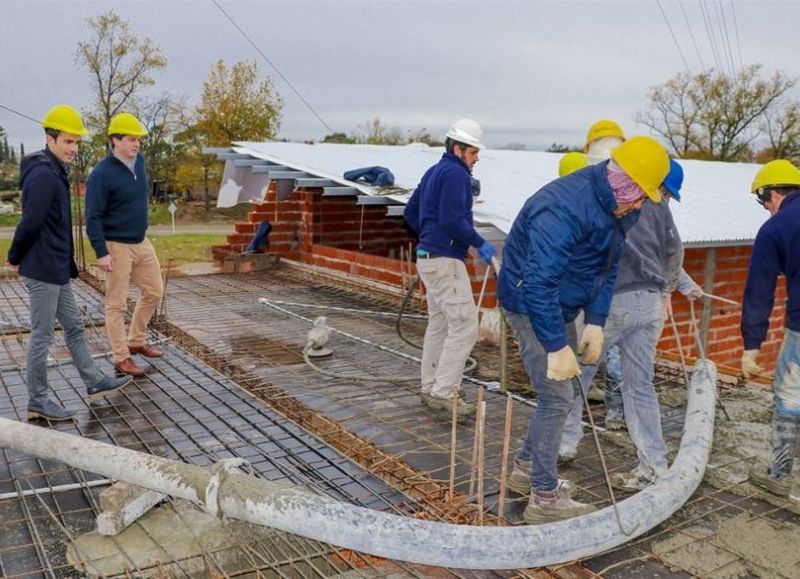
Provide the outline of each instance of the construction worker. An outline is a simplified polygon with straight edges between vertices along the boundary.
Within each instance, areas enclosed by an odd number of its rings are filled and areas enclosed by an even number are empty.
[[[606,409],[605,428],[612,431],[625,429],[623,396],[621,391],[622,373],[622,364],[618,347],[608,347],[606,354],[606,364],[604,398]],[[679,203],[681,199],[681,190],[684,178],[683,169],[678,162],[671,160],[670,165],[670,171],[661,188],[662,200],[666,203],[673,199]],[[689,275],[682,267],[677,290],[688,299],[692,301],[703,296],[703,290]],[[565,434],[562,438],[562,448],[566,447],[570,449],[560,452],[561,460],[573,458],[577,452],[577,441],[570,445],[565,445],[563,441],[569,437]],[[666,294],[664,300],[666,321],[672,314],[671,300]],[[624,256],[620,266],[621,270],[625,265]]]
[[[793,459],[800,434],[800,170],[787,160],[775,160],[764,165],[755,176],[751,189],[757,200],[771,215],[758,231],[753,247],[744,294],[741,327],[744,349],[741,361],[742,373],[748,378],[764,372],[758,361],[761,343],[765,340],[773,307],[777,279],[780,274],[785,275],[788,298],[785,317],[785,336],[779,356],[772,386],[774,396],[773,415],[772,456],[767,468],[757,465],[750,473],[750,482],[778,496],[788,496],[791,492]]]
[[[46,138],[45,148],[23,158],[20,167],[22,195],[22,218],[15,231],[6,262],[7,266],[16,267],[30,296],[31,338],[28,346],[26,367],[29,396],[27,419],[43,418],[55,421],[70,420],[77,414],[50,399],[47,377],[48,351],[53,339],[56,319],[60,322],[69,351],[90,398],[100,397],[124,387],[132,379],[107,377],[96,367],[85,341],[83,318],[73,296],[70,280],[79,276],[74,256],[69,190],[69,165],[77,154],[81,137],[87,133],[80,115],[71,105],[59,104],[50,109],[41,122]]]
[[[87,234],[97,257],[97,265],[106,275],[105,307],[106,329],[113,352],[114,366],[118,372],[135,376],[143,375],[144,371],[131,359],[131,353],[154,359],[162,356],[162,352],[146,344],[146,328],[163,293],[163,287],[159,263],[152,244],[145,236],[148,225],[148,190],[143,158],[139,153],[141,138],[149,133],[133,114],[119,113],[112,118],[107,131],[112,147],[111,153],[91,172],[87,185],[86,204]],[[126,339],[125,322],[129,285],[131,280],[139,287],[140,292]]]
[[[504,247],[504,263],[498,280],[498,296],[508,322],[518,339],[522,360],[537,395],[537,405],[522,448],[514,460],[512,478],[529,482],[531,493],[523,518],[530,524],[539,524],[585,514],[594,510],[594,506],[573,501],[566,484],[557,477],[557,460],[563,425],[575,395],[573,380],[581,374],[575,350],[587,364],[596,364],[603,350],[603,330],[617,276],[618,263],[626,232],[635,222],[646,195],[655,202],[660,200],[659,187],[669,170],[669,160],[663,147],[651,137],[639,136],[630,139],[613,151],[611,159],[549,183],[528,199],[514,222]],[[584,312],[585,326],[578,341],[573,321],[580,310]]]
[[[629,472],[614,474],[611,478],[612,484],[622,491],[640,491],[668,471],[667,455],[661,426],[659,405],[653,382],[654,362],[657,343],[662,333],[664,322],[671,310],[670,295],[679,286],[683,253],[682,244],[668,205],[669,196],[678,196],[682,180],[682,169],[676,161],[670,160],[670,172],[660,190],[664,203],[645,202],[635,227],[628,233],[620,260],[618,276],[604,333],[607,350],[618,349],[621,360],[621,371],[610,363],[614,383],[606,390],[608,415],[624,420],[637,451],[638,465]],[[581,417],[584,404],[582,395],[578,391],[564,427],[559,455],[573,458],[582,435]],[[596,374],[597,366],[583,366],[581,380],[586,389]],[[615,395],[619,389],[622,405]]]
[[[471,177],[472,169],[477,162],[482,144],[483,132],[479,124],[471,119],[459,119],[446,132],[445,152],[440,161],[425,173],[406,206],[404,217],[409,226],[418,234],[417,257],[417,270],[426,288],[426,297],[429,317],[423,345],[421,373],[421,401],[429,407],[450,412],[453,395],[459,389],[465,363],[478,337],[478,314],[469,277],[464,261],[470,246],[477,248],[478,254],[488,265],[496,254],[494,246],[482,238],[474,228],[472,211],[473,197]],[[456,402],[458,416],[469,416],[475,412],[475,406],[459,398]]]

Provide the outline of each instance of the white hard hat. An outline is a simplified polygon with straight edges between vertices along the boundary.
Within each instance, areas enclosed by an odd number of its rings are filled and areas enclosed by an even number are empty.
[[[446,138],[452,139],[454,141],[478,148],[479,149],[483,148],[482,140],[483,138],[483,131],[480,125],[472,119],[465,118],[458,120],[452,124],[446,134]]]

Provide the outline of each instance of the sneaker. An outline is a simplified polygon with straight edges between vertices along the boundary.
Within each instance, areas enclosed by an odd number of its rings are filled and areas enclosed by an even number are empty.
[[[433,409],[452,412],[452,398],[442,398],[432,395],[423,395],[422,400],[427,406]],[[459,397],[457,400],[457,407],[456,414],[460,417],[464,417],[473,416],[476,412],[476,405],[468,403]]]
[[[506,485],[508,490],[522,496],[528,496],[531,491],[530,479],[531,465],[531,461],[524,461],[515,457],[512,463],[512,471],[507,481]],[[572,492],[573,486],[571,481],[564,479],[558,478],[558,484],[564,486],[568,491]]]
[[[753,467],[749,473],[749,482],[754,485],[777,496],[788,497],[790,494],[792,483],[791,477],[785,477],[778,479],[772,477],[768,469],[761,465]]]
[[[27,411],[27,420],[39,418],[55,421],[64,421],[73,419],[77,411],[67,409],[59,405],[48,399],[41,405],[29,405]]]
[[[612,487],[617,490],[629,492],[636,492],[641,491],[655,482],[655,477],[648,477],[641,473],[637,468],[624,473],[614,473],[610,478]]]
[[[119,390],[128,384],[133,380],[133,376],[129,375],[126,375],[121,377],[106,377],[97,384],[87,388],[88,399],[92,400],[97,399],[115,391]]]
[[[553,491],[544,491],[532,490],[529,502],[523,513],[523,520],[530,525],[544,524],[585,515],[596,511],[596,506],[579,502],[572,499],[569,491],[564,484],[559,483]]]
[[[592,384],[587,392],[587,398],[589,402],[600,403],[605,403],[605,395],[604,391],[594,384]]]

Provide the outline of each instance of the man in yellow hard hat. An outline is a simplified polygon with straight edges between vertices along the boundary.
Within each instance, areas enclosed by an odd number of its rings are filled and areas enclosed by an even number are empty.
[[[137,118],[129,113],[119,113],[111,119],[107,132],[112,146],[111,152],[91,173],[87,184],[86,207],[87,234],[98,259],[97,265],[106,275],[105,311],[106,329],[112,349],[115,368],[120,373],[139,376],[145,372],[132,360],[131,353],[150,358],[161,357],[162,352],[146,344],[146,328],[163,293],[163,287],[159,263],[152,245],[145,236],[148,225],[148,190],[143,158],[139,151],[141,139],[149,133]],[[126,339],[125,318],[130,280],[139,287],[140,292]]]
[[[594,510],[594,506],[574,501],[567,486],[557,478],[557,461],[563,426],[575,395],[574,379],[581,375],[576,350],[586,364],[596,364],[603,349],[603,326],[608,315],[626,230],[634,224],[645,198],[660,202],[659,188],[669,170],[669,159],[663,147],[651,137],[639,136],[629,140],[613,151],[611,160],[550,182],[528,199],[514,222],[504,247],[504,263],[499,275],[497,295],[509,324],[519,341],[522,359],[537,395],[537,406],[521,451],[514,460],[514,470],[522,471],[529,464],[530,498],[523,517],[530,524],[545,523],[586,514]],[[580,310],[584,312],[585,328],[578,340],[573,322]]]
[[[771,215],[758,231],[752,251],[743,302],[741,329],[745,349],[741,361],[742,372],[747,379],[764,371],[758,363],[760,348],[767,335],[777,281],[780,274],[785,276],[788,299],[786,303],[785,334],[772,385],[774,396],[773,417],[772,454],[769,466],[757,465],[750,473],[750,482],[778,496],[787,496],[791,493],[793,461],[800,436],[800,170],[787,160],[775,160],[764,165],[755,176],[751,189],[757,200]]]
[[[16,229],[7,259],[7,265],[17,268],[30,295],[31,336],[28,346],[26,369],[29,397],[27,419],[42,418],[54,421],[67,420],[74,417],[75,411],[64,408],[50,399],[47,372],[48,351],[53,339],[56,319],[60,322],[69,351],[91,398],[102,396],[121,388],[131,381],[129,377],[119,379],[106,376],[97,368],[85,343],[83,318],[72,293],[70,280],[79,274],[74,259],[69,191],[68,166],[77,154],[81,138],[87,132],[78,112],[69,105],[61,104],[50,109],[42,120],[46,138],[46,147],[22,159],[20,169],[22,189],[22,218]]]
[[[562,156],[559,162],[558,173],[559,177],[564,177],[582,168],[587,166],[588,162],[585,154],[574,151],[566,153]]]

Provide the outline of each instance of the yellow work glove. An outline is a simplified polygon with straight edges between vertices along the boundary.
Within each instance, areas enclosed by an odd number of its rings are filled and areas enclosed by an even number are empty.
[[[547,378],[552,380],[563,381],[576,377],[580,375],[580,369],[575,355],[570,346],[566,346],[557,351],[549,353],[547,359]]]
[[[741,366],[742,372],[746,378],[750,378],[754,375],[763,373],[764,369],[758,365],[757,360],[760,353],[759,349],[744,350],[741,360]]]
[[[578,346],[578,353],[583,355],[582,361],[586,364],[596,364],[598,361],[602,352],[603,344],[603,332],[600,326],[592,324],[587,324],[584,328]]]

